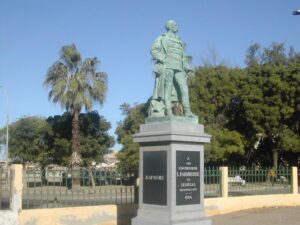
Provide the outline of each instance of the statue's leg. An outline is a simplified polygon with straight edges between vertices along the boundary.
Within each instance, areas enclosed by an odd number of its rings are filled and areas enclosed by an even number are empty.
[[[187,76],[185,72],[180,71],[175,74],[175,80],[178,86],[179,86],[181,99],[180,100],[182,104],[184,111],[184,115],[187,116],[194,116],[191,111],[190,108],[189,95],[187,81]]]
[[[173,82],[174,74],[173,70],[170,69],[166,69],[165,71],[164,88],[164,98],[166,111],[166,115],[170,116],[174,114],[172,114],[171,99],[171,94]]]

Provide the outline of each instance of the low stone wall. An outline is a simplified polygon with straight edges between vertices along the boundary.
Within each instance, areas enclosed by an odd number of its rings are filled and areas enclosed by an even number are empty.
[[[80,207],[64,208],[38,209],[24,210],[19,214],[19,224],[22,225],[131,225],[131,219],[136,216],[138,205],[125,205],[121,206],[111,205],[103,205],[101,206]],[[257,208],[280,206],[300,206],[300,194],[285,194],[283,195],[270,195],[250,196],[238,197],[205,199],[205,210],[207,215],[210,216],[224,214],[236,211]]]
[[[117,208],[115,205],[109,205],[107,206],[103,206],[81,207],[59,208],[36,209],[24,210],[23,209],[19,216],[20,225],[85,225],[83,224],[90,225],[115,225],[117,218],[116,214]]]
[[[136,217],[137,205],[126,205],[122,206],[110,205],[103,205],[101,206],[75,207],[61,208],[34,209],[27,210],[23,210],[19,215],[19,224],[22,225],[123,225],[130,224],[131,218]]]
[[[138,205],[108,205],[81,207],[57,208],[22,210],[21,208],[22,202],[22,166],[18,165],[14,165],[12,168],[12,183],[11,210],[0,210],[0,225],[131,225],[131,219],[136,216]],[[293,185],[292,194],[262,195],[253,196],[233,197],[228,198],[226,195],[221,198],[211,198],[205,199],[205,210],[207,215],[210,216],[228,213],[241,210],[256,208],[280,206],[300,206],[300,194],[298,194],[298,186]],[[293,169],[293,184],[298,183],[296,177],[296,169]],[[227,193],[226,188],[227,182],[225,181],[221,191]]]
[[[206,214],[209,216],[224,214],[237,211],[256,208],[272,207],[279,206],[277,207],[296,206],[300,206],[300,194],[277,194],[275,195],[267,195],[245,196],[241,197],[219,198],[215,198],[205,199],[205,204]]]
[[[0,225],[19,225],[18,214],[19,213],[13,212],[10,210],[0,210]]]

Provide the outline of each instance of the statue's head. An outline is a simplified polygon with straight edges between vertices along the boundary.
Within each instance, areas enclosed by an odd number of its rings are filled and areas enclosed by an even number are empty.
[[[165,26],[165,27],[167,31],[173,31],[171,32],[177,33],[178,31],[178,27],[175,21],[173,20],[168,20]]]

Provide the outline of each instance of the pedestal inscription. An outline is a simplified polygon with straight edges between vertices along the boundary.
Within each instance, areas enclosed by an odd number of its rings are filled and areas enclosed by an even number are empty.
[[[144,151],[143,154],[143,203],[146,204],[163,205],[167,205],[167,151]]]
[[[194,151],[176,151],[176,205],[181,205],[200,204],[200,152]]]

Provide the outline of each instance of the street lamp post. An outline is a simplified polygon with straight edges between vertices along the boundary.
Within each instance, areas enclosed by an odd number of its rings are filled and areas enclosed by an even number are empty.
[[[6,90],[3,85],[0,85],[0,87],[2,90],[5,96],[6,102],[7,113],[6,118],[7,116],[6,125],[6,152],[5,156],[6,162],[6,166],[8,163],[9,151],[9,147],[8,143],[9,139],[9,100],[8,95],[6,91]]]

